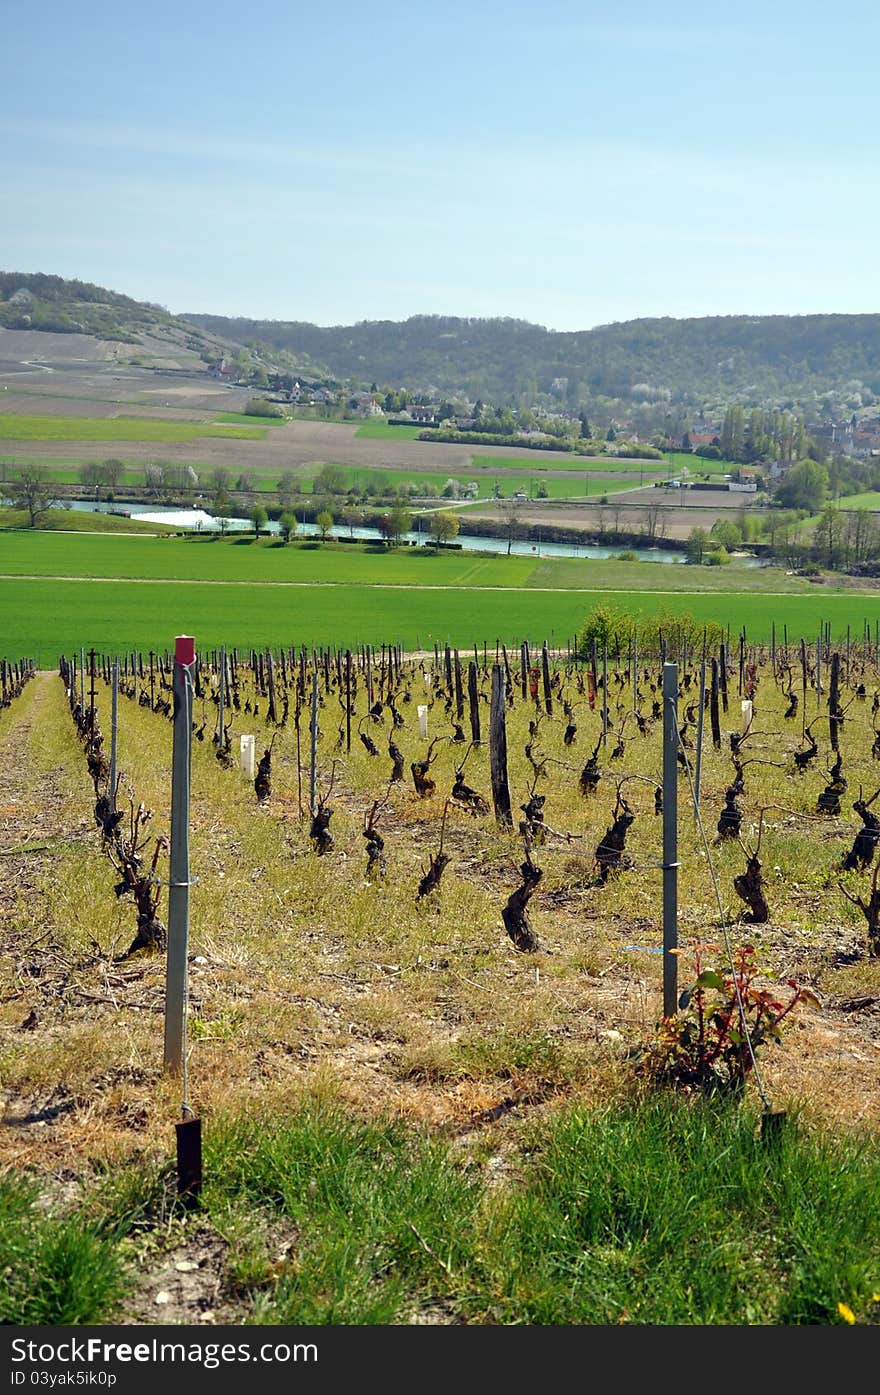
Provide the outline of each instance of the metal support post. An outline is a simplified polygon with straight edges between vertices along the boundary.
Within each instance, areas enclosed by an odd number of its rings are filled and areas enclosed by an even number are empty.
[[[226,653],[225,646],[221,646],[218,716],[218,750],[222,752],[224,745],[224,719],[226,676]]]
[[[702,661],[701,670],[699,705],[694,781],[694,801],[695,805],[694,816],[698,817],[700,796],[701,773],[706,683],[706,661],[704,656]]]
[[[111,754],[109,799],[112,812],[116,813],[117,760],[118,748],[118,702],[119,680],[119,665],[118,660],[114,660],[112,668],[111,709]]]
[[[318,684],[317,673],[315,672],[312,680],[311,713],[310,731],[311,741],[310,788],[310,813],[313,819],[316,812],[316,787],[317,753],[318,707]]]
[[[677,664],[666,662],[663,667],[663,1013],[665,1017],[672,1017],[678,1011],[677,944],[677,832],[678,668]]]
[[[192,677],[195,655],[193,637],[177,636],[175,646],[173,681],[174,712],[173,725],[168,935],[164,1055],[164,1069],[168,1073],[184,1076],[185,1096],[188,929],[189,925],[189,816],[192,718]]]

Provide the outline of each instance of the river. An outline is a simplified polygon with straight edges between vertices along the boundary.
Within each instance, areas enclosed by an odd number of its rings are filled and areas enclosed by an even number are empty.
[[[142,504],[100,503],[84,500],[67,501],[60,505],[76,511],[121,514],[141,522],[164,523],[202,533],[221,531],[219,521],[204,510],[189,508],[155,508]],[[525,556],[568,557],[599,560],[615,557],[622,551],[621,547],[564,543],[542,540],[538,529],[534,542],[514,539],[510,546],[510,555]],[[508,539],[460,534],[456,540],[462,550],[508,554]],[[639,561],[676,564],[683,564],[685,560],[683,551],[656,547],[635,547],[625,549],[634,553]],[[351,528],[340,524],[330,530],[329,537],[377,541],[383,536],[378,529],[364,526]],[[253,523],[247,518],[228,518],[226,522],[226,532],[252,532]],[[321,531],[316,523],[298,522],[296,537],[319,536]],[[414,545],[425,545],[428,540],[426,531],[414,530],[403,535],[402,541]],[[264,527],[265,532],[276,535],[281,531],[278,523],[270,520]],[[743,558],[742,565],[761,566],[757,558]]]

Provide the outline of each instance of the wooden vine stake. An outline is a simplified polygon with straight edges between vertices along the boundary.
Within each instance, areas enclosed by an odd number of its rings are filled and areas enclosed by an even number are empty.
[[[173,682],[174,706],[167,969],[165,1014],[164,1069],[167,1074],[182,1077],[181,1120],[176,1124],[177,1144],[177,1188],[180,1199],[189,1206],[197,1203],[201,1185],[201,1123],[187,1101],[186,1021],[187,1015],[187,975],[190,876],[189,861],[190,783],[192,718],[192,677],[195,666],[195,646],[192,636],[177,636],[175,643]]]
[[[468,662],[468,694],[472,744],[479,746],[481,738],[478,680],[478,667],[476,662]]]

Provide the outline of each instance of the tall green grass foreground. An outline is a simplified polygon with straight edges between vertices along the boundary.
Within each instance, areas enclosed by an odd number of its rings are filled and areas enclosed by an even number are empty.
[[[285,1119],[214,1120],[206,1127],[203,1208],[168,1227],[169,1166],[163,1187],[136,1173],[114,1174],[88,1202],[88,1217],[119,1239],[131,1263],[152,1227],[148,1251],[180,1242],[182,1226],[213,1227],[227,1242],[222,1291],[245,1323],[383,1325],[425,1320],[487,1324],[795,1325],[880,1322],[880,1167],[875,1140],[818,1135],[793,1115],[773,1142],[761,1140],[757,1116],[740,1103],[663,1097],[587,1110],[569,1109],[524,1128],[499,1157],[489,1135],[473,1135],[465,1151],[398,1123],[353,1121],[333,1104],[310,1102]],[[22,1282],[4,1301],[7,1321],[32,1312]],[[53,1252],[44,1239],[28,1272],[37,1286]],[[62,1312],[79,1311],[71,1299]]]
[[[119,1253],[95,1222],[84,1223],[79,1214],[54,1215],[42,1205],[37,1185],[27,1178],[0,1177],[0,1323],[28,1325],[69,1325],[99,1322],[111,1312],[122,1291],[122,1266]]]
[[[532,1160],[525,1187],[507,1195],[488,1219],[486,1258],[488,1312],[500,1322],[783,1325],[833,1323],[845,1320],[840,1303],[860,1321],[880,1320],[876,1296],[880,1274],[880,1166],[864,1141],[816,1138],[791,1121],[776,1144],[761,1142],[752,1113],[735,1107],[657,1100],[597,1114],[577,1111],[559,1117],[531,1138]]]

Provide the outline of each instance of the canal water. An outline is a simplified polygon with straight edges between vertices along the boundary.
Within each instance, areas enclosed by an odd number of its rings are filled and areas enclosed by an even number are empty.
[[[162,523],[204,533],[221,531],[219,521],[204,510],[196,509],[155,508],[141,504],[97,503],[92,500],[65,501],[64,506],[80,512],[98,512],[124,515],[142,522]],[[600,560],[614,557],[620,553],[621,547],[553,542],[536,537],[533,541],[514,539],[510,546],[510,555],[569,557]],[[462,550],[508,554],[508,539],[460,534],[456,540]],[[625,549],[635,553],[639,561],[677,564],[684,564],[684,553],[677,550],[643,546]],[[378,541],[383,536],[378,529],[364,526],[351,528],[338,523],[330,530],[329,537],[350,537],[365,541]],[[230,533],[252,531],[253,523],[247,518],[228,518],[225,530]],[[403,541],[415,545],[428,543],[427,531],[414,530],[403,535]],[[320,536],[317,524],[298,522],[296,537]],[[263,528],[267,533],[277,535],[280,531],[278,522],[270,521]],[[758,558],[743,559],[746,565],[760,566]]]

